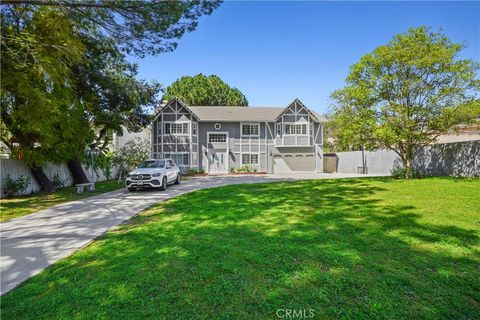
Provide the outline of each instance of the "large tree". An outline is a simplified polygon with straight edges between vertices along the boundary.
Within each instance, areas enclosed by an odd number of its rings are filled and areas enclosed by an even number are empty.
[[[183,76],[166,88],[165,93],[162,99],[167,100],[177,97],[189,105],[196,106],[248,106],[248,102],[246,98],[237,88],[231,87],[215,75],[206,76],[202,74],[198,74],[194,76]]]
[[[62,12],[45,7],[35,10],[29,7],[13,7],[6,11],[2,10],[1,33],[1,97],[2,142],[26,161],[35,177],[45,191],[51,191],[53,186],[41,168],[41,164],[48,160],[55,161],[64,161],[71,157],[80,148],[82,139],[89,139],[89,133],[82,129],[89,124],[84,121],[81,106],[74,97],[72,89],[74,85],[71,69],[73,65],[83,60],[84,46],[78,37],[74,35],[67,16]]]
[[[429,28],[419,27],[398,35],[386,45],[381,46],[361,58],[359,62],[353,65],[346,80],[347,86],[333,93],[332,97],[335,103],[332,116],[332,129],[337,142],[342,146],[348,148],[357,148],[362,145],[372,148],[384,148],[392,150],[398,154],[409,177],[412,171],[412,164],[415,154],[424,147],[436,141],[439,136],[458,124],[468,122],[479,115],[479,95],[480,83],[477,73],[479,67],[478,63],[469,59],[460,59],[459,54],[464,46],[454,43],[441,33],[431,32]]]
[[[39,166],[47,160],[62,161],[69,159],[77,183],[85,180],[79,161],[87,145],[101,148],[108,143],[107,131],[116,130],[122,125],[137,129],[147,121],[144,108],[154,104],[159,87],[136,79],[136,66],[126,61],[125,54],[142,57],[148,54],[157,54],[175,49],[177,40],[186,32],[194,30],[201,15],[209,14],[219,5],[220,1],[120,1],[94,0],[90,1],[66,0],[6,0],[1,2],[2,24],[2,75],[2,139],[7,146],[16,150],[29,164],[44,190],[49,190],[53,187]]]

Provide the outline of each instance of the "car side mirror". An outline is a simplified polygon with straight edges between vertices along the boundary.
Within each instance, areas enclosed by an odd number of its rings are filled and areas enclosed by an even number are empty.
[[[168,165],[167,164],[166,169],[171,169],[172,166]]]

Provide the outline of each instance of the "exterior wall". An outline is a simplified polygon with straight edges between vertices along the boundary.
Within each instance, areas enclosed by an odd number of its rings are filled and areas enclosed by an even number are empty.
[[[199,134],[198,122],[188,109],[184,107],[181,103],[174,99],[170,103],[163,107],[162,111],[156,117],[152,125],[152,158],[163,158],[167,156],[174,157],[181,154],[186,154],[188,158],[188,164],[177,163],[183,173],[187,172],[190,168],[199,168],[198,149],[198,132]],[[188,127],[188,133],[180,135],[170,134],[165,134],[165,123],[185,123]]]
[[[382,174],[389,175],[391,170],[393,169],[395,165],[399,164],[399,160],[398,156],[395,152],[388,150],[379,150],[377,151],[365,151],[365,160],[368,173],[373,174]],[[334,154],[337,156],[337,167],[336,172],[345,173],[361,173],[361,168],[363,164],[362,159],[362,151],[353,151],[351,152],[339,152]]]
[[[416,154],[413,164],[415,169],[428,176],[449,176],[480,177],[480,140],[475,141],[469,141],[432,145],[425,148]],[[378,150],[380,151],[365,152],[368,173],[389,175],[392,169],[396,166],[400,166],[401,162],[398,156],[395,152],[387,150]],[[351,152],[341,152],[334,154],[338,157],[337,172],[346,173],[357,173],[362,164],[361,150]]]
[[[428,176],[450,176],[473,177],[480,177],[480,140],[470,141],[452,143],[438,144],[432,145],[425,148],[416,155],[413,165],[419,171]]]
[[[22,194],[23,195],[31,194],[39,191],[40,187],[34,177],[30,170],[23,160],[11,159],[0,159],[0,177],[1,183],[0,196],[3,196],[3,192],[5,184],[5,178],[9,176],[14,179],[24,176],[30,178],[30,184]],[[46,174],[52,182],[54,176],[58,175],[60,179],[64,182],[64,186],[73,186],[73,179],[66,163],[58,164],[47,163],[42,166]],[[102,181],[106,180],[106,175],[100,170],[94,171],[94,181]],[[84,166],[82,166],[89,180],[91,180],[91,170]],[[111,177],[113,178],[118,176],[118,168],[112,168]]]
[[[261,172],[273,173],[274,155],[290,153],[307,153],[315,158],[314,170],[321,172],[323,170],[322,153],[323,148],[322,141],[322,124],[314,122],[306,108],[296,102],[286,109],[279,122],[282,126],[282,135],[278,136],[276,122],[198,122],[187,108],[177,101],[173,100],[165,106],[152,124],[152,157],[161,158],[168,154],[181,153],[189,153],[191,161],[188,166],[180,166],[183,172],[191,168],[203,169],[205,173],[209,171],[209,162],[214,154],[223,155],[227,152],[228,164],[226,170],[234,170],[246,165],[251,169]],[[164,135],[164,129],[167,122],[185,122],[190,124],[190,135],[184,136]],[[308,125],[306,135],[297,136],[293,135],[283,137],[283,123],[292,122],[304,123]],[[241,125],[246,123],[259,124],[259,131],[258,136],[245,137],[241,133]],[[208,143],[208,132],[213,133],[226,133],[228,138],[226,143]],[[258,164],[242,164],[242,158],[244,154],[258,154]],[[194,123],[197,127],[196,135],[191,133]],[[312,171],[311,165],[306,170]],[[302,170],[302,165],[299,166],[298,170]],[[281,143],[277,142],[280,137]]]

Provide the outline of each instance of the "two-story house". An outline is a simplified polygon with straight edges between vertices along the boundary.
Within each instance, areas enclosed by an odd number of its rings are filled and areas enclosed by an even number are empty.
[[[285,107],[240,107],[208,106],[188,106],[178,99],[172,99],[157,112],[152,123],[152,158],[172,158],[179,165],[183,172],[193,169],[203,170],[208,173],[226,173],[245,166],[258,172],[277,173],[302,172],[323,172],[323,147],[322,142],[323,126],[326,121],[324,117],[309,109],[298,99]]]

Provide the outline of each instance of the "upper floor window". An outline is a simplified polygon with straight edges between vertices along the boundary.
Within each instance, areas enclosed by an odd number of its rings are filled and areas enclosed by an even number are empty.
[[[307,124],[285,124],[285,134],[290,135],[306,135],[307,133]]]
[[[208,141],[210,143],[225,143],[227,138],[227,136],[226,134],[210,133],[209,132]]]
[[[282,125],[281,123],[277,123],[276,126],[276,132],[277,136],[281,136]]]
[[[192,124],[192,134],[195,135],[197,134],[197,124],[198,123],[194,122]]]
[[[257,123],[249,123],[247,124],[242,124],[241,128],[241,132],[242,136],[258,136],[259,134],[259,124]]]
[[[189,125],[187,122],[179,123],[167,123],[169,122],[165,123],[165,134],[180,135],[187,135],[189,134],[189,130],[188,129]]]

